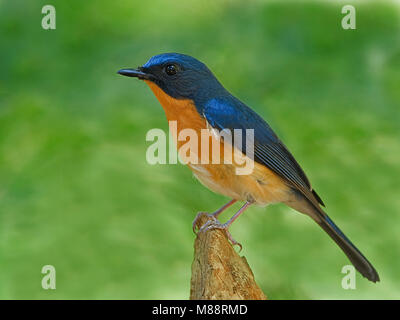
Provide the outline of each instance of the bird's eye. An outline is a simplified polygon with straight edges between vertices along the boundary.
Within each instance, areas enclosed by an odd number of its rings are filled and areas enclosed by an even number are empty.
[[[171,76],[176,74],[177,72],[177,67],[175,65],[171,64],[170,64],[165,67],[165,71],[167,74],[167,75]]]

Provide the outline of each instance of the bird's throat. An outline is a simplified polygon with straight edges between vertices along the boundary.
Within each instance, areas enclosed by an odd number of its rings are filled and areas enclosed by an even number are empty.
[[[192,100],[188,99],[177,99],[172,97],[166,93],[158,86],[154,82],[145,80],[145,81],[152,91],[160,103],[164,110],[168,121],[177,121],[178,134],[181,130],[190,128],[196,131],[203,129],[207,127],[205,118],[199,114]]]

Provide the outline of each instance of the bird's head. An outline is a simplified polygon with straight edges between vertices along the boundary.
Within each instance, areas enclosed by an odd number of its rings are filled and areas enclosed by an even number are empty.
[[[119,74],[130,77],[134,77],[156,85],[168,95],[176,99],[190,99],[194,100],[201,96],[213,94],[217,90],[221,90],[222,86],[205,64],[190,56],[176,53],[165,53],[151,57],[143,66],[133,69],[122,69],[118,71]]]

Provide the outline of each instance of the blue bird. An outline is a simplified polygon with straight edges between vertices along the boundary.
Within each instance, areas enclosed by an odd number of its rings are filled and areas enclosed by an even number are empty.
[[[219,144],[221,148],[230,145],[234,153],[239,153],[254,165],[250,174],[236,174],[240,164],[235,162],[227,163],[222,160],[218,163],[202,161],[205,152],[207,160],[214,155],[209,146],[203,147],[199,137],[198,148],[194,154],[195,160],[187,163],[196,178],[204,185],[215,192],[231,198],[229,202],[212,214],[213,220],[209,220],[206,225],[202,226],[199,232],[204,232],[213,228],[219,228],[225,231],[232,244],[240,244],[234,240],[228,230],[229,226],[252,204],[264,206],[274,203],[283,203],[296,210],[311,217],[338,245],[358,271],[370,281],[375,282],[380,280],[377,272],[373,266],[327,215],[321,207],[324,203],[311,185],[305,173],[293,156],[267,123],[254,111],[226,90],[205,64],[190,56],[176,53],[166,53],[151,57],[143,66],[133,69],[122,69],[117,72],[125,76],[137,78],[144,81],[151,89],[164,109],[169,124],[176,123],[176,135],[186,129],[194,130],[200,136],[204,130],[212,131],[211,141]],[[217,219],[220,213],[237,201],[245,201],[243,205],[228,222],[221,224]],[[252,139],[244,139],[240,142],[230,141],[214,133],[216,132],[231,132],[233,137],[236,129],[243,133],[249,129],[253,132]],[[185,142],[174,137],[179,151]],[[225,157],[226,153],[221,152],[220,157]],[[193,224],[195,230],[196,218]],[[251,142],[252,147],[247,148]],[[248,148],[253,152],[247,152]]]

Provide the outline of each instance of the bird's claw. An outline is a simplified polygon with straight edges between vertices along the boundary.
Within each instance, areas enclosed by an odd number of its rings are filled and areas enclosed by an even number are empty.
[[[212,218],[214,218],[213,220],[209,220],[199,229],[198,233],[205,232],[209,230],[215,229],[219,229],[224,231],[232,246],[238,245],[240,249],[239,248],[239,253],[242,249],[242,245],[233,238],[231,234],[228,230],[229,226],[229,224],[225,223],[223,224],[218,221],[215,217]]]
[[[197,234],[196,230],[197,228],[200,230],[202,228],[198,228],[198,226],[197,227],[198,221],[202,215],[206,215],[211,219],[217,221],[217,220],[213,214],[210,214],[206,212],[199,212],[196,216],[192,223],[192,229],[195,234]],[[206,224],[211,221],[212,220],[208,220]]]

